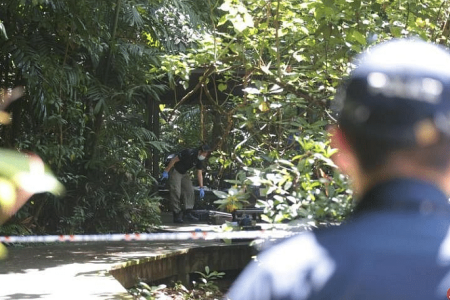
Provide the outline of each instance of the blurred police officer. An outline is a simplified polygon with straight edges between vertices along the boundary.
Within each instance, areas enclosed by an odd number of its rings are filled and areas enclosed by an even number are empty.
[[[448,202],[450,191],[450,54],[443,48],[422,41],[409,39],[390,41],[374,47],[355,62],[359,65],[351,74],[345,85],[337,127],[332,132],[332,144],[340,150],[334,159],[337,165],[352,178],[358,203],[352,218],[339,227],[319,230],[313,233],[304,233],[283,242],[260,254],[257,262],[252,263],[235,282],[227,296],[231,300],[297,299],[445,299],[450,285],[450,208]]]
[[[183,219],[193,221],[198,221],[198,218],[191,213],[195,203],[194,191],[190,175],[187,172],[195,166],[197,172],[197,176],[199,187],[200,198],[204,198],[203,175],[203,162],[211,150],[209,146],[205,144],[198,148],[192,149],[184,149],[173,158],[169,162],[164,171],[162,177],[166,179],[169,178],[169,192],[170,202],[173,213],[174,223],[183,223]]]

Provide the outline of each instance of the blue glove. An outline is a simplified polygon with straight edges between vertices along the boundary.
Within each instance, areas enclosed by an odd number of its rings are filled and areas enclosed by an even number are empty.
[[[163,171],[162,176],[163,179],[168,179],[169,175],[167,171]]]
[[[204,198],[205,194],[204,187],[200,187],[199,190],[200,198]]]

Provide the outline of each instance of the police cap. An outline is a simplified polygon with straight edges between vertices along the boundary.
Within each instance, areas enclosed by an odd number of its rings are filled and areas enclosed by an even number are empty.
[[[339,113],[339,124],[347,130],[366,136],[408,145],[428,145],[433,143],[437,140],[441,133],[450,136],[450,54],[445,48],[416,39],[396,39],[375,46],[357,58],[356,62],[357,66],[350,75],[341,93],[336,96],[336,100],[341,101],[341,109]]]

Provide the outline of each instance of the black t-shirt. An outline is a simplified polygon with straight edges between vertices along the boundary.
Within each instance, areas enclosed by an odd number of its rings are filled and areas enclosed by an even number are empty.
[[[176,163],[175,163],[174,167],[180,174],[184,174],[190,169],[195,166],[197,170],[201,170],[203,167],[203,162],[198,159],[198,149],[185,149],[178,154],[178,156],[180,160]]]

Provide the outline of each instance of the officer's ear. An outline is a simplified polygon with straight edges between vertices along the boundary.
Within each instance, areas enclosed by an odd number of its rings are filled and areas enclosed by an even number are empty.
[[[331,147],[338,150],[331,158],[336,165],[337,165],[341,172],[349,176],[354,179],[359,175],[359,165],[356,156],[345,135],[339,127],[333,126],[328,130],[330,135],[330,143]]]

